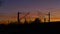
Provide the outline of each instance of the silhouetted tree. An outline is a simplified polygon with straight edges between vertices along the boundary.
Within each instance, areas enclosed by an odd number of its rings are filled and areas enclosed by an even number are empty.
[[[38,18],[36,18],[34,22],[36,24],[38,24],[42,21]]]

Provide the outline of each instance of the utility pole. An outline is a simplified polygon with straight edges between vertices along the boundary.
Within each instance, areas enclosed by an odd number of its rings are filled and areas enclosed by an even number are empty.
[[[19,13],[20,15],[21,13],[19,11],[17,15],[19,16],[17,16],[18,24],[20,23]]]
[[[49,20],[48,21],[50,24],[50,13],[49,11],[48,16]]]
[[[18,15],[17,18],[19,24],[20,22],[19,17],[19,13],[18,11]]]

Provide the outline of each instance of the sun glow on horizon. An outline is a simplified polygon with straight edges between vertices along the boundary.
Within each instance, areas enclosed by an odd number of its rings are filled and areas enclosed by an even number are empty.
[[[34,21],[36,19],[34,18],[39,18],[43,23],[44,21],[44,17],[42,16],[46,16],[46,22],[48,22],[49,18],[48,20],[48,16],[40,12],[39,13],[37,12],[31,12],[31,13],[27,15],[26,17],[25,14],[19,15],[21,22],[24,23],[25,19],[25,17],[27,18],[26,19],[29,23],[29,21]],[[1,17],[3,20],[0,21],[0,23],[4,23],[5,24],[9,22],[17,22],[17,13],[16,15],[12,15],[7,17],[8,16]],[[60,21],[60,17],[59,19],[56,15],[56,17],[50,17],[50,22],[59,21]]]
[[[50,22],[59,21],[60,21],[60,18],[52,18],[51,17]],[[3,20],[5,21],[0,21],[0,24],[8,24],[8,20]],[[34,18],[30,19],[26,19],[29,23],[30,20],[33,21],[36,19]],[[23,19],[22,18],[21,22],[24,23],[25,19]],[[16,20],[12,20],[9,22],[14,22],[18,20]],[[42,22],[44,22],[44,19],[41,19]],[[48,22],[48,19],[46,19],[46,22]]]

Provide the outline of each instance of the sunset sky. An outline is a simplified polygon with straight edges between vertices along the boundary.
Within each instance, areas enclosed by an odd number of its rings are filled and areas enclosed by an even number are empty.
[[[20,15],[22,17],[23,16],[28,12],[30,12],[29,16],[30,16],[30,18],[33,18],[33,17],[38,17],[38,14],[40,18],[43,18],[43,16],[47,16],[46,14],[50,11],[51,14],[51,21],[60,21],[60,0],[1,0],[2,1],[2,6],[0,6],[0,21],[2,21],[3,20],[4,21],[4,20],[16,20],[17,19],[17,13],[19,11],[19,12],[22,12],[23,14]],[[23,12],[24,12],[24,13]],[[40,16],[41,16],[41,17]]]

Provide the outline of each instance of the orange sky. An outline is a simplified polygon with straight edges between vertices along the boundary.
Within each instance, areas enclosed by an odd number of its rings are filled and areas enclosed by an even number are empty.
[[[60,21],[60,18],[51,18],[50,20],[51,22],[54,21]],[[6,24],[8,23],[8,20],[4,20],[2,21],[0,21],[0,25],[1,23]],[[18,20],[15,18],[11,18],[10,20],[9,18],[10,23],[12,20],[13,22]],[[30,20],[34,21],[35,18],[30,18]],[[22,21],[23,22],[24,22],[24,18],[20,20]],[[42,21],[45,21],[43,20],[45,19],[41,18]],[[29,18],[27,18],[27,21],[29,21]],[[48,18],[45,20],[48,21]]]
[[[46,16],[46,19],[47,19],[46,21],[48,21],[48,16],[44,14],[47,14],[48,12],[43,12],[43,11],[46,11],[46,10],[44,10],[40,12],[40,11],[37,10],[35,12],[34,11],[29,12],[31,13],[26,16],[27,19],[31,19],[32,20],[33,17],[33,20],[34,20],[34,18],[38,17],[41,18],[42,21],[44,21],[44,19],[43,19],[44,17],[43,16]],[[10,15],[9,14],[2,15],[0,14],[0,22],[4,23],[4,22],[8,22],[8,19],[9,21],[17,21],[17,13],[11,13]],[[59,9],[54,9],[54,8],[50,9],[51,12],[51,20],[50,21],[60,21],[60,15],[59,15],[60,13],[59,12],[60,10]],[[27,12],[26,13],[25,12],[23,14],[20,14],[20,17],[22,20],[21,21],[24,21],[24,16],[27,14]],[[37,11],[38,11],[38,12]],[[41,13],[42,12],[42,13]],[[23,17],[23,18],[22,18]]]
[[[17,19],[17,12],[19,11],[20,12],[24,12],[25,13],[30,12],[29,16],[27,16],[28,18],[26,19],[31,18],[40,17],[43,22],[43,16],[46,16],[47,20],[48,18],[46,14],[49,12],[51,12],[51,21],[60,21],[60,0],[2,0],[4,1],[0,0],[3,2],[1,6],[0,7],[0,22],[7,22],[8,20],[11,21],[16,21]],[[21,14],[20,17],[22,17],[26,14]],[[41,12],[42,12],[42,13],[41,14]],[[44,14],[43,15],[43,13],[44,13]]]

